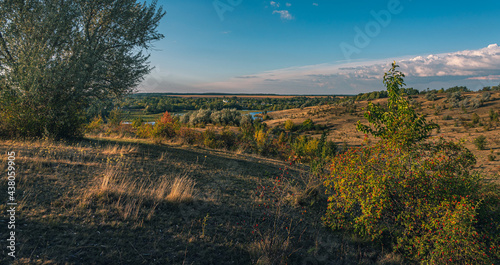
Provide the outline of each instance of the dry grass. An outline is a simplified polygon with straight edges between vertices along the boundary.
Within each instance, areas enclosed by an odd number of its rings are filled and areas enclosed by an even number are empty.
[[[477,159],[477,163],[474,169],[483,170],[486,174],[500,176],[499,161],[488,161],[487,157],[490,150],[496,150],[500,149],[500,141],[495,141],[500,138],[500,122],[490,122],[489,114],[490,108],[496,112],[500,111],[500,92],[492,92],[491,100],[484,103],[484,105],[476,109],[468,109],[466,114],[457,108],[451,109],[444,107],[437,115],[433,106],[449,106],[449,104],[445,103],[446,95],[438,95],[438,100],[434,101],[430,101],[426,100],[424,95],[420,95],[415,98],[416,101],[422,104],[422,108],[417,110],[418,113],[427,115],[427,120],[435,122],[441,127],[440,132],[433,131],[432,137],[442,136],[447,140],[457,141],[461,139],[465,139],[465,146],[474,153]],[[355,123],[359,120],[365,125],[369,124],[363,116],[364,110],[369,101],[361,101],[356,103],[356,110],[352,113],[343,113],[343,107],[335,105],[307,107],[302,109],[294,109],[271,112],[267,114],[273,119],[264,122],[271,127],[283,125],[286,120],[291,119],[295,124],[299,124],[309,118],[313,120],[316,124],[325,125],[329,128],[329,133],[328,140],[332,140],[340,146],[345,140],[349,146],[360,146],[363,142],[364,134],[356,130]],[[474,146],[473,141],[478,135],[483,135],[487,137],[489,144],[487,150],[479,150]],[[470,123],[474,112],[479,116],[483,126],[475,125],[474,128],[465,128],[461,123],[460,117]],[[474,98],[483,92],[462,93],[463,95],[470,98]],[[377,99],[370,102],[375,103],[386,104],[388,99]],[[447,115],[451,116],[453,120],[444,121],[443,119]],[[322,134],[320,133],[310,135],[313,137],[319,138]],[[369,136],[374,144],[377,140]],[[459,127],[454,127],[456,122]],[[484,129],[487,124],[488,130]]]
[[[294,166],[286,176],[293,185],[281,199],[285,203],[269,208],[261,208],[267,201],[256,198],[257,184],[273,187],[273,179],[283,173],[284,162],[247,154],[242,150],[236,153],[170,144],[158,146],[144,139],[120,139],[111,137],[90,139],[74,143],[40,141],[30,142],[0,141],[0,152],[16,151],[19,171],[16,175],[19,227],[17,240],[21,247],[18,254],[20,264],[251,264],[257,262],[262,264],[279,263],[288,258],[288,264],[327,264],[330,260],[341,264],[399,264],[403,261],[399,256],[386,253],[377,245],[343,236],[332,236],[331,231],[323,227],[320,219],[326,208],[317,180],[302,178],[305,169]],[[361,109],[367,102],[361,102],[355,113],[339,115],[335,105],[269,113],[277,118],[267,122],[273,128],[293,116],[296,124],[308,118],[322,124],[327,124],[331,130],[329,138],[341,146],[344,141],[350,146],[361,145],[364,136],[355,131],[354,123],[361,118]],[[452,110],[445,109],[436,117],[424,102],[423,110],[430,112],[430,118],[442,124],[442,134],[449,139],[471,139],[484,134],[489,141],[488,150],[477,150],[470,141],[465,143],[478,157],[478,167],[489,173],[489,169],[500,172],[499,159],[487,161],[485,156],[500,149],[500,122],[487,131],[470,129],[466,131],[461,125],[454,127],[454,121],[442,122],[442,115],[449,114],[458,120]],[[500,109],[500,100],[496,99],[487,106],[475,110],[482,119],[487,118],[489,108]],[[294,222],[290,233],[274,220],[286,220]],[[0,260],[0,264],[12,263],[5,254]],[[253,234],[255,224],[259,224],[260,235]],[[6,158],[2,157],[0,168],[5,171]],[[6,181],[1,181],[0,190],[7,190]],[[0,204],[0,211],[7,211],[5,204]],[[0,237],[5,238],[6,233],[1,230]],[[328,235],[326,240],[320,240],[323,235]],[[471,112],[461,115],[469,118]],[[5,192],[0,199],[6,201]]]
[[[273,249],[259,243],[261,238],[252,234],[254,222],[268,216],[258,208],[252,196],[258,183],[269,185],[269,177],[278,175],[282,163],[272,159],[243,154],[238,155],[218,150],[190,149],[185,147],[157,146],[138,141],[134,143],[123,139],[108,138],[90,140],[74,143],[50,142],[10,142],[0,141],[0,153],[15,150],[17,155],[16,161],[20,166],[17,181],[18,219],[22,222],[17,239],[22,247],[17,254],[21,263],[92,264],[248,264],[252,262],[250,251],[251,245],[269,253]],[[296,241],[291,240],[286,250],[297,250]],[[288,213],[300,218],[306,218],[292,208]],[[307,233],[302,236],[301,244],[306,244],[311,235]],[[263,231],[271,231],[268,223],[259,223]],[[303,256],[297,255],[289,259],[299,263]],[[6,255],[0,258],[0,263],[10,263]],[[0,168],[5,169],[6,160],[2,157]],[[0,188],[6,191],[5,180]],[[0,210],[7,211],[4,203]],[[293,238],[299,238],[300,234],[294,234]]]
[[[124,220],[138,220],[141,212],[147,212],[147,221],[153,217],[155,209],[159,204],[167,202],[172,203],[182,203],[191,202],[194,197],[195,187],[195,182],[187,176],[175,177],[161,176],[158,182],[139,181],[133,178],[129,178],[125,175],[126,169],[131,166],[119,162],[115,164],[108,163],[102,175],[97,177],[94,181],[95,185],[89,187],[83,194],[81,203],[79,207],[84,207],[104,198],[106,202],[111,204],[118,211]],[[153,205],[148,207],[146,205]]]
[[[249,250],[255,258],[255,264],[264,265],[270,265],[287,264],[287,261],[292,251],[293,246],[292,245],[289,237],[284,238],[278,235],[265,235],[261,240],[257,240],[250,244]]]
[[[114,145],[109,145],[105,148],[104,149],[102,153],[105,155],[117,155],[117,154],[122,156],[126,154],[130,154],[135,153],[137,152],[137,148],[135,146],[129,145],[120,145],[116,144]]]
[[[167,200],[171,202],[188,202],[193,200],[194,187],[195,183],[190,179],[186,177],[182,177],[178,178],[175,178],[173,182],[170,186],[170,192],[166,197]]]

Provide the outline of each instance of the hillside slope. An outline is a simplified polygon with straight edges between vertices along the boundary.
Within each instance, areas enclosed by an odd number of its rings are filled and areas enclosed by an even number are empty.
[[[0,142],[0,151],[4,154],[11,151],[16,151],[16,200],[19,204],[16,209],[16,264],[263,264],[287,257],[294,264],[311,261],[320,264],[328,260],[343,260],[351,264],[362,262],[369,264],[398,260],[364,241],[333,234],[322,227],[320,217],[325,206],[324,198],[313,189],[306,189],[307,176],[302,166],[255,156],[181,146],[154,145],[147,142],[98,139],[88,139],[80,142],[65,143],[55,142]],[[184,181],[180,186],[189,187],[189,181],[195,181],[193,193],[181,193],[178,197],[172,195],[176,177]],[[3,248],[0,263],[5,264],[13,261]],[[7,158],[2,156],[1,169],[7,171]],[[1,190],[7,190],[6,180],[1,182]],[[2,229],[1,238],[7,238],[7,231]],[[7,211],[7,205],[1,204],[0,210]],[[4,192],[1,201],[7,201]],[[1,224],[7,226],[5,218]]]

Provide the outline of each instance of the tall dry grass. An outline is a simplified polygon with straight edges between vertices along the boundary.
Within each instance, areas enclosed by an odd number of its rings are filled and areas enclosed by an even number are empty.
[[[192,180],[184,176],[185,177],[175,178],[169,187],[170,187],[170,191],[168,195],[166,196],[166,200],[172,202],[185,202],[192,201],[193,199],[194,185],[196,184]]]
[[[130,145],[120,145],[116,144],[114,145],[110,145],[105,148],[104,149],[102,152],[103,154],[108,155],[114,155],[118,154],[121,155],[133,153],[137,152],[137,147]]]
[[[82,206],[90,205],[92,201],[103,199],[118,211],[124,219],[129,219],[136,220],[141,213],[147,213],[148,219],[152,217],[158,204],[163,203],[185,203],[194,200],[196,182],[187,176],[173,177],[161,176],[157,182],[149,182],[145,180],[135,180],[127,177],[124,168],[127,166],[122,164],[114,165],[108,163],[102,175],[96,177],[95,183],[86,190],[83,195]]]

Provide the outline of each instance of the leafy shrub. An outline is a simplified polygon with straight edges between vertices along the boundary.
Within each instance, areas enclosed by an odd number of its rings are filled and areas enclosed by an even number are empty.
[[[430,264],[488,264],[492,261],[487,255],[485,251],[486,245],[475,228],[477,212],[476,211],[477,205],[472,202],[466,197],[457,198],[452,201],[444,201],[434,209],[434,216],[430,217],[428,223],[423,225],[422,230],[426,231],[420,235],[415,237],[410,241],[413,246],[407,246],[406,251],[415,253],[418,258]]]
[[[181,127],[178,134],[180,138],[184,144],[188,144],[192,145],[203,142],[203,135],[200,133],[190,128],[182,127]]]
[[[488,154],[488,161],[495,161],[496,157],[493,153],[493,151],[492,149],[490,154]]]
[[[473,102],[468,99],[470,98],[464,98],[464,99],[458,102],[458,107],[464,110],[465,113],[466,111],[465,109],[469,107],[472,103]]]
[[[102,127],[104,123],[102,118],[103,117],[100,116],[96,117],[86,126],[85,131],[87,133],[95,133],[102,132],[104,129]]]
[[[461,92],[459,91],[455,91],[457,92],[448,92],[447,97],[447,103],[450,103],[451,106],[457,108],[455,107],[459,107],[459,102],[462,101],[463,98]]]
[[[199,125],[203,126],[207,124],[211,123],[211,117],[212,111],[208,109],[200,109],[200,110],[192,112],[189,116],[190,117],[189,122],[190,124],[195,126]]]
[[[425,98],[430,101],[434,101],[437,100],[437,93],[434,89],[433,91],[431,91],[427,93],[426,92]]]
[[[159,122],[164,124],[173,123],[174,121],[173,116],[172,118],[171,114],[167,111],[166,110],[160,119]]]
[[[479,99],[483,102],[485,102],[490,101],[491,97],[491,92],[485,92],[481,94],[481,99]]]
[[[170,139],[176,136],[175,128],[175,125],[172,123],[166,123],[158,122],[153,126],[152,137],[158,139]]]
[[[291,120],[286,120],[284,125],[284,129],[288,131],[293,131],[295,127],[295,125],[293,121]]]
[[[241,116],[240,125],[241,126],[245,126],[252,125],[253,121],[253,119],[251,115],[249,114],[248,114]]]
[[[221,147],[220,143],[217,138],[217,135],[214,129],[210,128],[203,132],[203,139],[204,137],[203,143],[205,146],[211,148],[216,149]]]
[[[301,130],[304,131],[309,131],[314,129],[315,127],[314,128],[314,123],[311,119],[307,119],[302,123],[301,128]]]
[[[478,124],[480,122],[480,118],[477,113],[473,113],[472,117],[472,121],[474,124]]]
[[[211,118],[210,122],[214,124],[225,126],[228,125],[238,126],[240,123],[241,117],[241,113],[235,109],[224,109],[220,111],[215,111],[211,113],[210,118]]]
[[[118,126],[109,128],[107,132],[107,135],[116,135],[119,137],[133,137],[136,135],[136,131],[135,128],[132,127],[131,124],[119,124]]]
[[[269,132],[267,132],[263,129],[260,129],[255,131],[254,139],[256,147],[256,151],[261,154],[265,154],[268,152],[269,142]]]
[[[153,127],[152,134],[153,138],[160,139],[168,139],[172,138],[176,136],[176,132],[180,128],[180,124],[174,121],[174,120],[168,111],[166,111],[160,119],[156,121],[154,126]]]
[[[496,112],[491,108],[489,113],[490,121],[497,121],[499,120],[498,117],[499,116],[497,112]]]
[[[236,144],[237,138],[236,134],[232,131],[228,129],[226,129],[222,131],[220,135],[220,139],[222,147],[228,150],[233,150]]]
[[[439,127],[438,125],[433,123],[427,124],[424,116],[419,116],[410,105],[408,100],[402,97],[401,92],[401,88],[404,84],[403,78],[404,74],[396,70],[397,65],[394,63],[392,69],[384,75],[384,81],[389,95],[388,106],[375,105],[370,102],[367,107],[364,116],[374,127],[365,125],[358,121],[357,125],[357,129],[367,134],[371,134],[391,142],[396,142],[407,148],[411,148],[415,143],[428,137],[431,131]]]
[[[326,186],[334,191],[334,195],[330,197],[329,214],[336,218],[328,218],[330,226],[340,228],[351,228],[363,235],[378,238],[386,231],[392,234],[397,233],[405,224],[398,222],[410,222],[417,208],[425,204],[432,203],[439,205],[442,199],[452,197],[454,193],[469,186],[475,186],[474,180],[464,173],[475,161],[472,153],[458,144],[448,143],[443,141],[425,146],[417,153],[409,153],[399,145],[382,140],[371,147],[352,148],[348,151],[335,157],[333,161],[331,175],[325,182]],[[460,189],[450,189],[452,184]],[[448,170],[455,167],[455,171]]]
[[[320,141],[317,139],[311,139],[306,136],[303,135],[296,138],[291,145],[291,148],[294,156],[295,156],[299,159],[304,162],[308,162],[315,158],[317,158],[319,143]]]
[[[124,116],[123,112],[119,109],[115,109],[111,111],[109,116],[108,119],[108,124],[110,124],[112,126],[116,126],[120,125],[120,124],[123,120],[123,116]]]
[[[483,105],[483,101],[482,100],[478,98],[475,98],[470,101],[470,106],[472,109],[476,109],[482,106]]]
[[[149,123],[143,123],[142,125],[137,128],[135,133],[137,137],[142,138],[152,138],[153,136],[153,125]]]
[[[474,155],[460,143],[447,142],[441,138],[435,142],[421,142],[435,126],[427,125],[423,116],[419,117],[401,95],[399,88],[403,85],[402,74],[394,69],[398,66],[394,63],[392,69],[383,77],[389,93],[389,109],[382,109],[369,106],[365,115],[375,125],[374,129],[358,124],[358,129],[370,132],[374,135],[383,138],[376,144],[369,147],[352,148],[348,151],[335,157],[331,165],[331,172],[324,182],[325,187],[330,191],[327,213],[324,218],[325,224],[334,229],[344,229],[372,239],[388,239],[395,250],[402,251],[406,258],[426,264],[468,263],[481,264],[490,264],[499,259],[498,251],[492,250],[492,246],[498,243],[498,235],[493,240],[488,237],[499,230],[498,220],[493,227],[485,229],[484,223],[498,216],[497,191],[491,200],[486,201],[481,191],[485,187],[479,174],[469,173],[476,161]]]
[[[322,147],[321,152],[321,157],[327,159],[332,158],[337,154],[338,148],[337,144],[335,142],[331,141],[326,141],[324,146]]]
[[[144,122],[144,120],[140,117],[135,119],[134,119],[132,123],[132,127],[137,128],[139,128]]]
[[[184,124],[188,124],[190,121],[190,119],[191,113],[183,113],[185,114],[181,115],[179,119],[180,123]]]
[[[476,137],[474,141],[474,143],[478,150],[484,150],[486,148],[487,140],[486,142],[486,137],[483,135],[479,135],[481,136]]]

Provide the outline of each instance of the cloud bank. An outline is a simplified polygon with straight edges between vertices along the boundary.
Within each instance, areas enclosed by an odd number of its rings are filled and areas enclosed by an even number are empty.
[[[434,54],[409,58],[399,58],[375,61],[343,64],[323,64],[294,67],[263,72],[246,76],[238,76],[222,82],[207,83],[195,86],[202,90],[211,91],[242,93],[272,93],[295,94],[353,94],[384,89],[382,82],[384,73],[389,69],[392,61],[396,60],[402,72],[406,75],[405,81],[408,87],[413,87],[417,89],[449,87],[457,85],[465,85],[474,90],[486,86],[497,85],[500,81],[500,47],[496,44],[492,44],[484,48],[476,50],[467,50],[450,53]]]

